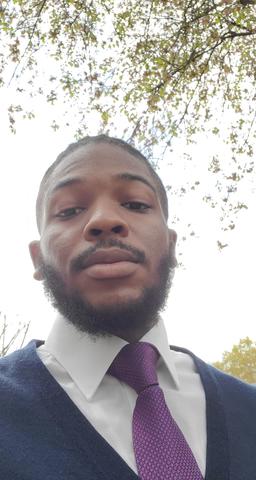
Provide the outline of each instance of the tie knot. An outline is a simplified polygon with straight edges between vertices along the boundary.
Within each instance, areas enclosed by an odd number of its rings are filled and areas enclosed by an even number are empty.
[[[153,384],[158,384],[156,369],[156,364],[159,357],[159,354],[155,347],[149,343],[143,342],[138,342],[125,345],[116,357],[109,368],[108,373],[120,380],[126,383],[135,390],[138,394],[147,387]]]

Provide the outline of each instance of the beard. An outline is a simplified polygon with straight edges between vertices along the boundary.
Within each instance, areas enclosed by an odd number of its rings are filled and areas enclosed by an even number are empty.
[[[158,266],[157,273],[158,281],[150,287],[143,288],[139,297],[133,300],[128,300],[110,305],[104,305],[96,306],[91,304],[86,298],[76,291],[67,292],[65,284],[59,272],[51,266],[42,261],[41,265],[41,269],[44,279],[43,283],[45,294],[53,306],[62,315],[79,331],[97,337],[104,337],[113,335],[124,336],[129,332],[138,331],[147,331],[159,321],[159,314],[165,307],[175,270],[176,261],[171,252],[170,253],[161,258]]]

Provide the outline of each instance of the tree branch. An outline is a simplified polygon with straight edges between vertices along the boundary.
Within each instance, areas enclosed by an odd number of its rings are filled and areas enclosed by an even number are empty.
[[[28,50],[30,46],[30,43],[32,39],[40,17],[43,10],[47,2],[47,0],[43,0],[41,3],[41,4],[40,8],[36,17],[36,20],[31,32],[29,34],[28,38],[28,42],[22,55],[20,59],[20,60],[16,66],[12,75],[8,83],[8,88],[16,74],[17,70],[19,67]]]

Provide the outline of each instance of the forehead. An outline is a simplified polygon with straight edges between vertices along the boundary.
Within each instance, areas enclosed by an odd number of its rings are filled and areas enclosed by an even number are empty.
[[[125,171],[130,173],[142,175],[152,182],[152,176],[146,164],[141,160],[120,147],[107,144],[90,144],[88,145],[79,147],[79,148],[64,158],[54,170],[50,176],[48,182],[49,191],[50,190],[54,189],[59,182],[65,178],[72,177],[83,177],[100,176],[103,178],[109,175],[113,176],[114,175]]]
[[[159,191],[157,183],[153,175],[145,162],[121,147],[104,143],[100,144],[89,144],[78,148],[73,152],[65,156],[56,166],[42,185],[41,185],[37,201],[37,221],[39,232],[44,221],[46,210],[51,198],[59,184],[64,184],[73,178],[78,178],[85,181],[94,178],[97,182],[99,177],[101,182],[108,181],[111,186],[111,179],[121,173],[139,176],[150,183],[157,197],[160,205]]]

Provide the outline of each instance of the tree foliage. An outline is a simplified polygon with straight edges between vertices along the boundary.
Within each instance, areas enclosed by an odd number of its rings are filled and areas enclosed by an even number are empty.
[[[153,0],[145,2],[134,0],[117,1],[113,0],[11,0],[1,2],[0,18],[1,36],[1,84],[16,80],[18,92],[27,90],[33,95],[43,95],[48,102],[57,103],[62,91],[74,106],[74,100],[84,96],[85,100],[79,119],[80,128],[85,130],[87,113],[94,110],[100,114],[103,128],[109,127],[117,115],[122,114],[129,120],[129,137],[138,137],[152,145],[162,139],[167,142],[179,133],[179,127],[186,121],[186,134],[188,138],[208,123],[214,133],[218,133],[222,127],[218,118],[214,120],[212,101],[218,99],[219,113],[224,106],[237,114],[229,132],[229,141],[239,149],[244,147],[250,156],[252,152],[248,139],[250,133],[254,135],[255,68],[256,52],[256,8],[253,0]],[[47,85],[38,85],[38,72],[47,56],[51,67],[53,59],[55,67],[46,73]],[[12,105],[10,109],[10,119],[15,110],[23,109],[25,105]],[[243,147],[238,138],[246,130]]]
[[[256,342],[251,340],[248,336],[245,338],[240,340],[239,344],[233,346],[231,352],[225,351],[222,357],[222,361],[215,362],[214,365],[217,368],[227,373],[239,378],[244,381],[256,384]]]

